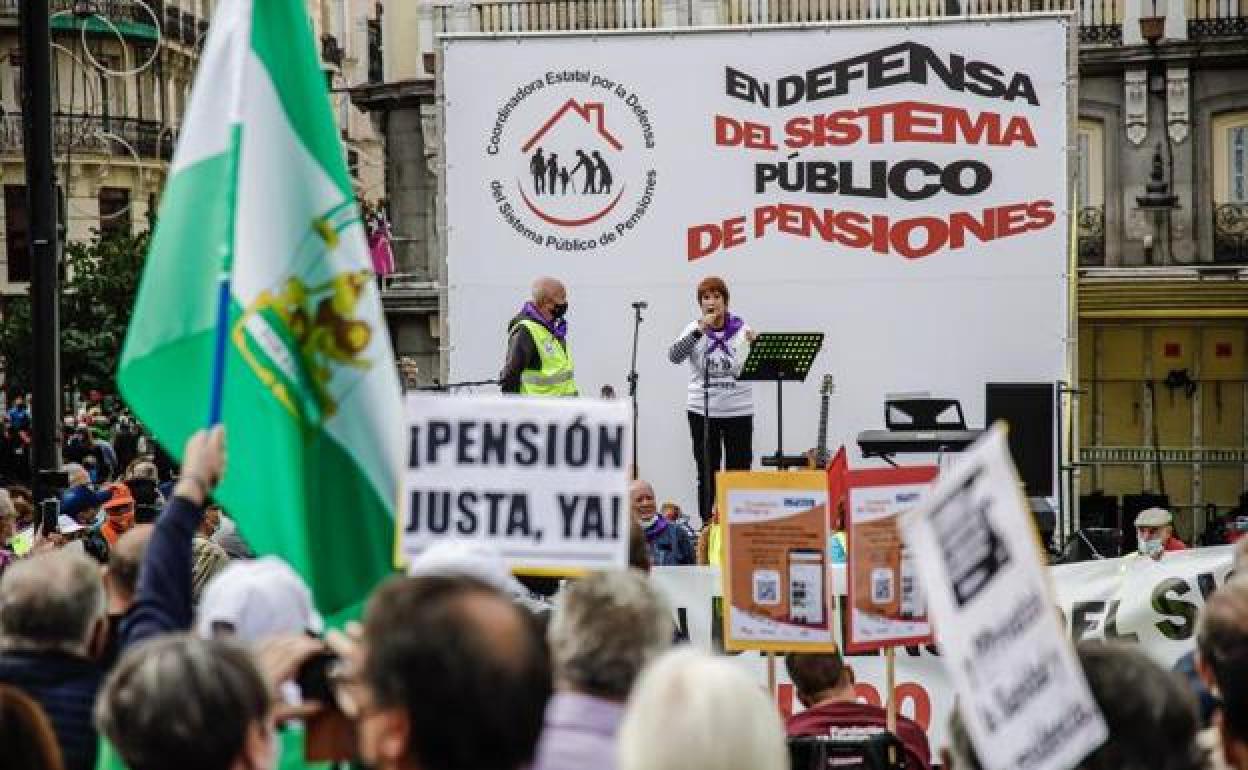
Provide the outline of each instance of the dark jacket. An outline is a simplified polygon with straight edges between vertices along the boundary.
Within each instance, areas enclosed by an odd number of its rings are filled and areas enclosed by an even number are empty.
[[[645,532],[652,567],[691,565],[696,563],[694,544],[679,526],[675,525],[659,515],[656,520]]]
[[[832,730],[851,728],[872,728],[885,729],[887,724],[886,710],[878,706],[859,702],[825,702],[790,717],[786,721],[786,733],[788,737],[829,735]],[[920,724],[899,713],[896,718],[896,735],[904,746],[906,757],[905,770],[928,770],[931,765],[931,754],[927,736]]]
[[[155,525],[140,569],[134,604],[122,619],[120,625],[124,648],[168,632],[189,630],[192,626],[192,541],[203,517],[203,508],[179,496],[171,497]]]
[[[0,655],[0,683],[11,685],[22,691],[39,703],[50,720],[63,756],[66,770],[95,770],[98,737],[92,721],[93,707],[104,676],[104,669],[94,662],[61,652],[9,652]]]
[[[521,311],[508,322],[508,351],[504,366],[500,374],[500,388],[502,392],[516,394],[520,392],[522,374],[526,370],[540,370],[542,366],[540,353],[530,333],[518,322],[532,319]],[[566,347],[566,343],[559,341],[559,345]]]

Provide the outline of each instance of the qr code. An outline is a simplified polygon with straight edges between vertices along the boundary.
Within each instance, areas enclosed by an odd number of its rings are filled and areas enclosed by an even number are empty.
[[[892,603],[894,596],[894,575],[892,570],[887,568],[878,568],[871,571],[871,592],[872,602],[877,605]]]
[[[764,605],[775,605],[780,603],[779,590],[780,578],[779,573],[773,570],[756,570],[753,575],[753,598],[755,604]]]

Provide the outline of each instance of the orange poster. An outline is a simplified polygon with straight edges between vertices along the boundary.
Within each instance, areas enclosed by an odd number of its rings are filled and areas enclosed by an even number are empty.
[[[726,472],[717,475],[718,503],[726,530],[723,571],[725,648],[730,650],[815,651],[835,650],[828,572],[828,526],[826,474],[818,471],[794,472]]]

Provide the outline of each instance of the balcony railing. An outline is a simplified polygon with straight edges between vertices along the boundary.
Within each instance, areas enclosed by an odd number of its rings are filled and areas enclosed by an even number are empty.
[[[1078,266],[1083,267],[1103,266],[1105,262],[1105,233],[1104,206],[1088,206],[1080,209],[1077,222],[1077,230]]]
[[[1248,203],[1215,203],[1213,216],[1214,234],[1214,262],[1226,264],[1248,264]]]
[[[146,37],[154,37],[157,27],[160,27],[164,6],[164,0],[143,0],[147,8],[135,0],[90,0],[90,4],[82,7],[91,12],[85,25],[88,32],[101,34]],[[53,29],[77,29],[83,24],[71,15],[78,9],[78,3],[73,0],[49,0],[49,12],[54,15]],[[0,18],[17,17],[20,5],[25,0],[0,0]]]
[[[664,0],[473,0],[465,5],[449,0],[433,0],[434,28],[442,33],[467,32],[505,33],[522,31],[624,29],[707,23],[740,25],[842,21],[943,16],[965,16],[1040,11],[1079,10],[1081,21],[1080,39],[1085,44],[1121,45],[1125,0],[722,0],[717,4],[703,0],[680,0],[674,5]],[[715,8],[716,20],[706,21],[704,9]],[[1192,0],[1196,2],[1248,2],[1244,0]]]
[[[176,138],[171,129],[157,121],[90,115],[57,114],[53,117],[55,153],[59,156],[68,153],[87,155],[106,155],[116,157],[131,157],[130,147],[141,159],[171,161]],[[0,154],[20,154],[23,150],[24,140],[21,114],[15,113],[0,117]]]
[[[659,0],[534,0],[489,0],[485,2],[473,2],[468,7],[470,31],[499,32],[512,32],[532,30],[580,30],[650,28],[659,26]],[[458,31],[452,17],[456,7],[449,4],[435,4],[434,9],[437,28],[443,32]]]
[[[1079,36],[1082,45],[1122,45],[1122,22],[1124,14],[1124,0],[1079,0],[1080,23]]]
[[[1217,38],[1248,38],[1248,0],[1188,0],[1188,34],[1191,39],[1202,40]]]

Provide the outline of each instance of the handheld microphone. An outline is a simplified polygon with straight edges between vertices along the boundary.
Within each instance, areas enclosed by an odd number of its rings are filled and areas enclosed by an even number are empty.
[[[637,301],[632,303],[632,307],[635,309],[644,309],[648,308],[648,302],[643,300],[641,301]]]

